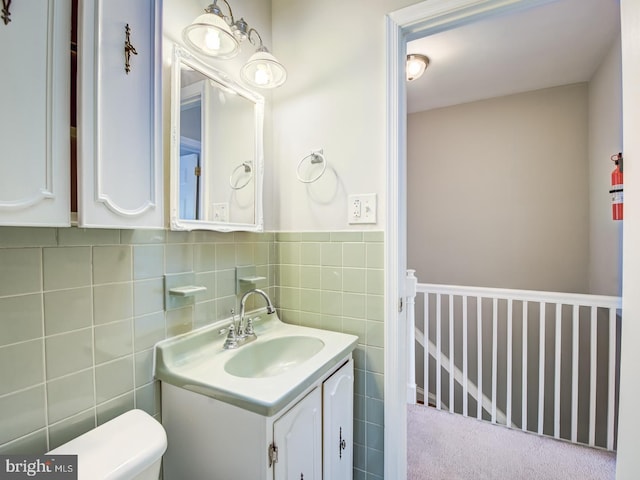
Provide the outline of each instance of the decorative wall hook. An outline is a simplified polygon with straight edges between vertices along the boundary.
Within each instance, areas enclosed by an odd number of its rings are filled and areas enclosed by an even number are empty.
[[[127,74],[131,71],[130,60],[131,54],[137,55],[138,53],[135,48],[131,43],[130,38],[131,28],[130,30],[129,24],[126,24],[125,29],[125,45],[124,49],[125,55],[125,71]]]
[[[1,17],[4,22],[5,26],[6,25],[11,21],[10,14],[11,16],[10,10],[11,0],[2,0],[3,7],[1,13],[2,13]]]

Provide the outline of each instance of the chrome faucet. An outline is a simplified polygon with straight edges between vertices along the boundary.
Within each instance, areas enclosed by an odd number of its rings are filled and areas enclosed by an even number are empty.
[[[276,312],[275,308],[267,294],[262,290],[258,289],[254,289],[247,292],[242,296],[240,304],[241,304],[239,318],[236,323],[235,312],[231,309],[232,317],[232,321],[227,329],[222,329],[219,333],[228,333],[223,348],[226,349],[234,349],[257,338],[253,329],[253,323],[252,319],[248,319],[246,323],[244,318],[245,312],[245,307],[247,299],[251,294],[257,294],[263,297],[267,303],[267,313],[272,314]]]
[[[264,298],[267,303],[267,314],[272,314],[276,312],[275,308],[267,294],[263,290],[259,289],[253,289],[248,291],[242,296],[240,304],[240,316],[238,330],[244,333],[245,331],[244,317],[245,311],[245,305],[248,297],[252,294],[258,294]]]

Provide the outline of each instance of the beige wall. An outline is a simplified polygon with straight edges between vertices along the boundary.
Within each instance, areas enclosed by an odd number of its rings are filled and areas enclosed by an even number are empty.
[[[590,174],[590,217],[589,294],[621,295],[622,233],[622,222],[613,221],[611,217],[611,203],[609,194],[610,184],[610,175],[615,165],[609,160],[612,154],[622,151],[622,101],[621,78],[621,44],[618,38],[589,83],[589,152]]]
[[[416,269],[421,282],[577,292],[587,292],[588,232],[587,84],[575,84],[482,101],[409,115],[408,127],[408,246],[409,266]]]

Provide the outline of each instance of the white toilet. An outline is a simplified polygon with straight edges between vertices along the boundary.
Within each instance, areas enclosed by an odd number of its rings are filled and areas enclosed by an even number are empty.
[[[51,451],[46,455],[78,454],[78,480],[158,480],[160,473],[161,459],[167,447],[167,437],[164,429],[159,422],[142,410],[133,409],[66,443]]]

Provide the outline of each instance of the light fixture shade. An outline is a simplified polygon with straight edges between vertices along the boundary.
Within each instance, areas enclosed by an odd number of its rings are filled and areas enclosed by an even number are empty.
[[[184,28],[182,33],[183,39],[190,48],[201,54],[211,57],[226,59],[236,56],[239,51],[239,43],[231,32],[230,28],[223,18],[213,13],[206,13],[196,18],[193,23]]]
[[[429,64],[429,59],[427,56],[419,54],[407,54],[406,69],[406,75],[407,81],[411,81],[416,79],[422,76],[426,69]]]
[[[275,57],[263,47],[253,54],[242,68],[240,74],[243,80],[252,86],[259,88],[274,88],[280,86],[286,81],[287,73],[283,65],[279,63]]]

